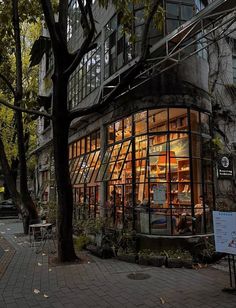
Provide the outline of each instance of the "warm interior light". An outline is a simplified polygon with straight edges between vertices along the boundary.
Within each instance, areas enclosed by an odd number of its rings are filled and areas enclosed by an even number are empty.
[[[170,160],[168,164],[168,153],[166,152],[161,152],[161,156],[159,157],[158,164],[156,164],[160,167],[164,167],[169,164],[170,166],[174,166],[177,165],[177,160],[175,154],[175,152],[173,151],[168,152],[170,153]]]

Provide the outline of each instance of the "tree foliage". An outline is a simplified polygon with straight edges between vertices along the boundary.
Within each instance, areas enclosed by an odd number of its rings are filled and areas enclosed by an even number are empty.
[[[35,102],[37,101],[38,89],[38,67],[29,68],[30,54],[31,47],[33,43],[37,38],[41,31],[41,24],[38,16],[40,11],[38,6],[36,11],[36,6],[32,7],[32,1],[21,1],[19,8],[20,10],[21,30],[22,62],[23,82],[23,98],[21,104],[24,107],[29,108],[36,107]],[[0,61],[0,74],[5,77],[8,82],[12,87],[11,90],[8,85],[4,80],[0,78],[0,98],[1,98],[13,104],[14,94],[12,91],[15,87],[16,83],[16,65],[14,51],[15,53],[15,47],[12,28],[12,9],[8,2],[0,2],[0,22],[6,26],[1,28],[0,43],[0,52],[1,56]],[[15,121],[14,112],[2,105],[1,104],[0,108],[1,134],[9,162],[17,157],[17,150],[16,141],[17,135],[15,129]],[[23,119],[26,128],[25,133],[30,135],[29,143],[27,140],[28,149],[31,151],[36,143],[36,123],[32,121],[31,116],[25,115]]]
[[[26,1],[11,0],[13,1],[0,2],[0,22],[5,24],[5,33],[2,33],[1,42],[0,77],[0,95],[5,99],[1,99],[2,110],[4,110],[6,104],[15,108],[28,107],[37,94],[37,86],[36,82],[38,73],[36,69],[29,70],[29,55],[32,42],[39,34],[40,27],[35,27],[37,20],[37,16],[39,13],[38,6],[32,7],[34,1]],[[12,111],[5,112],[13,119],[9,124],[9,118],[2,113],[0,137],[0,159],[5,180],[7,186],[12,198],[23,215],[24,231],[28,233],[28,227],[29,219],[36,219],[38,216],[36,208],[28,189],[28,183],[26,157],[26,152],[34,140],[30,141],[30,136],[35,136],[35,125],[32,125],[31,120],[28,116],[22,116],[22,112],[18,108],[12,117]],[[19,169],[20,194],[18,193],[16,185],[16,170]],[[11,146],[11,154],[8,150],[10,144],[17,144],[17,152],[15,147]],[[12,169],[11,171],[10,162],[12,163]],[[10,136],[9,130],[13,134]]]

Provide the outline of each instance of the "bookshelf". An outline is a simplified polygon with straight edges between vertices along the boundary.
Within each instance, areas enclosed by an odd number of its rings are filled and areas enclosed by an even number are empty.
[[[170,173],[170,187],[171,185],[170,193],[170,197],[169,199],[171,204],[176,205],[182,206],[186,206],[190,205],[191,201],[191,195],[190,174],[190,170],[189,159],[184,158],[186,159],[182,159],[178,160],[177,169],[176,171]]]

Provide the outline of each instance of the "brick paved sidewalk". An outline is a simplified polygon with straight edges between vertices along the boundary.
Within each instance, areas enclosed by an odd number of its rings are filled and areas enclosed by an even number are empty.
[[[221,308],[230,307],[236,307],[236,296],[221,292],[223,287],[228,286],[228,273],[210,267],[199,270],[158,268],[141,266],[111,259],[103,260],[88,255],[87,263],[70,265],[51,266],[48,262],[48,257],[45,253],[37,254],[29,246],[28,237],[20,236],[22,232],[22,223],[15,220],[0,220],[0,234],[15,251],[10,260],[5,272],[0,279],[0,308],[52,307],[59,308],[86,307],[153,307],[174,308],[217,307]],[[146,274],[149,278],[142,280],[130,280],[127,275],[132,274]]]

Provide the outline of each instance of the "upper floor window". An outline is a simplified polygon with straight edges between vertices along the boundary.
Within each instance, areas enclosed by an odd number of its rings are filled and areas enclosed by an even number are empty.
[[[87,96],[99,86],[101,82],[101,47],[99,43],[100,39],[97,39],[98,46],[94,49],[89,52],[84,56],[76,70],[73,73],[70,78],[68,86],[68,92],[69,108],[75,108],[81,100]]]
[[[205,8],[205,5],[204,5],[202,0],[194,0],[196,12],[198,12]]]
[[[114,73],[130,60],[131,60],[132,56],[131,44],[130,43],[127,36],[123,31],[121,23],[121,15],[116,15],[109,21],[105,27],[105,76],[105,80]]]
[[[140,54],[141,53],[141,49],[143,32],[145,25],[145,19],[146,19],[143,5],[136,5],[135,9],[134,10],[134,26],[135,44],[134,48],[135,50],[135,54],[136,56]],[[154,21],[152,21],[149,27],[148,39],[148,43],[151,47],[154,44],[161,38],[162,34],[157,28]]]
[[[172,32],[182,24],[193,17],[194,13],[194,8],[193,4],[189,3],[175,2],[170,1],[166,1],[166,32],[167,34]]]

